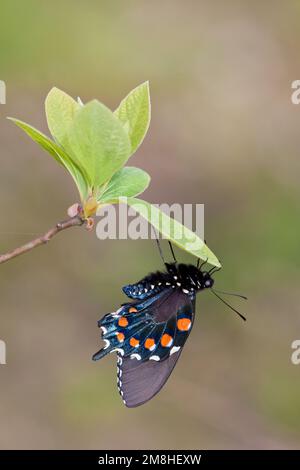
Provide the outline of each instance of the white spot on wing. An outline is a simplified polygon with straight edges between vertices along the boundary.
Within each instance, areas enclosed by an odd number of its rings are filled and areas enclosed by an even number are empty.
[[[175,353],[180,350],[180,347],[178,346],[173,346],[173,347],[170,352],[170,356],[171,355]]]
[[[134,359],[141,360],[141,356],[138,354],[131,354],[130,358],[132,359],[136,358]]]
[[[125,355],[124,354],[124,350],[121,348],[117,348],[113,349],[110,353],[116,352],[120,353],[121,356]]]
[[[104,339],[105,345],[103,349],[107,349],[109,347],[110,343],[110,341],[106,339]]]
[[[112,312],[111,314],[113,318],[117,318],[121,315],[119,315],[120,313],[123,309],[123,307],[120,307],[116,312]]]
[[[153,355],[152,357],[151,355],[149,359],[152,360],[156,361],[160,361],[160,357],[156,355]]]

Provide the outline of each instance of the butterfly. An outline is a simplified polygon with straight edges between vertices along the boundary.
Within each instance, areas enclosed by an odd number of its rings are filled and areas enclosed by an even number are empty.
[[[171,246],[174,259],[174,263],[165,263],[165,271],[159,271],[150,274],[134,284],[130,284],[123,287],[123,291],[132,301],[124,304],[115,312],[109,313],[97,322],[100,329],[105,346],[92,356],[94,361],[98,360],[113,352],[117,352],[117,383],[119,392],[125,405],[130,408],[144,404],[155,396],[165,384],[173,370],[182,352],[193,326],[195,315],[195,302],[197,293],[206,290],[212,290],[217,297],[245,320],[243,316],[213,290],[214,280],[212,276],[219,268],[213,268],[209,271],[202,270],[204,263],[199,267],[199,259],[197,266],[177,263]]]

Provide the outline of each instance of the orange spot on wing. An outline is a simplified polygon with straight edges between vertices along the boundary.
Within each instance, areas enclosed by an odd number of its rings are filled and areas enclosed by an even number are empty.
[[[130,307],[129,309],[129,313],[136,313],[138,310],[134,307]]]
[[[147,338],[145,342],[145,348],[147,349],[151,349],[155,344],[155,343],[154,339],[150,338]]]
[[[135,339],[137,338],[132,337],[129,342],[132,347],[137,347],[139,344],[139,340]]]
[[[117,338],[119,342],[123,342],[125,337],[126,336],[122,333],[117,333]]]
[[[180,331],[188,331],[190,328],[191,324],[191,320],[187,318],[182,318],[177,321],[177,326]]]
[[[162,338],[161,339],[161,345],[164,347],[166,347],[170,345],[173,339],[169,334],[163,334]]]
[[[118,321],[118,325],[122,327],[126,327],[128,325],[128,321],[125,317],[121,317]]]

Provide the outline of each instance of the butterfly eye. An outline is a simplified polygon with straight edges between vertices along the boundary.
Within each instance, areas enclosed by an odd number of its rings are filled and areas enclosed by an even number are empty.
[[[205,287],[210,288],[208,287],[212,287],[213,283],[214,282],[210,279],[207,279],[205,282]]]

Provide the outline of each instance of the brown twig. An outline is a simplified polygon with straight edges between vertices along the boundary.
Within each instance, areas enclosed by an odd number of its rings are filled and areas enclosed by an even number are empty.
[[[0,264],[8,261],[13,258],[21,255],[39,246],[47,243],[57,234],[62,231],[75,226],[81,226],[86,222],[78,215],[58,223],[54,227],[49,230],[42,236],[38,237],[27,243],[7,253],[0,256]]]

